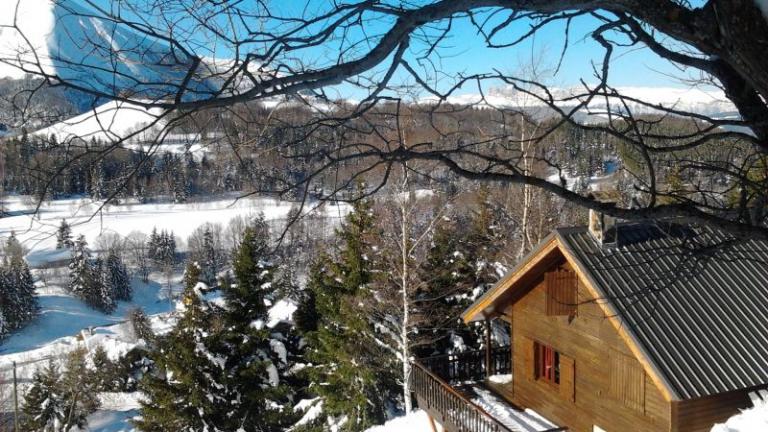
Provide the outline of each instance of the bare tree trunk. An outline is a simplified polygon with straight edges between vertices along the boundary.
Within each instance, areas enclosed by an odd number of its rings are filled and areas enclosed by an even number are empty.
[[[403,391],[405,410],[409,414],[412,410],[412,406],[410,382],[411,369],[410,358],[410,348],[408,330],[410,326],[409,262],[409,233],[407,201],[410,200],[410,196],[407,197],[401,196],[400,200],[401,224],[401,257],[402,261],[401,280],[401,289],[403,317],[401,329],[401,347],[403,374]],[[408,185],[408,172],[404,167],[403,193],[410,193]]]

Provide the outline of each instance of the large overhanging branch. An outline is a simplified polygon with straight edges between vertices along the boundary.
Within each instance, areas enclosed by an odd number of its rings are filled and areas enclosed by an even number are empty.
[[[334,189],[333,196],[351,182],[384,168],[381,179],[386,182],[392,163],[410,160],[437,163],[463,178],[534,186],[571,202],[627,219],[650,219],[675,216],[724,227],[739,234],[765,236],[765,217],[755,205],[764,194],[765,168],[759,161],[768,146],[768,43],[768,25],[752,0],[709,0],[702,8],[692,8],[681,0],[441,0],[415,4],[366,1],[335,5],[314,15],[284,16],[270,10],[270,6],[261,2],[212,3],[200,12],[181,0],[157,2],[158,9],[176,6],[194,23],[178,35],[183,18],[160,15],[168,28],[164,29],[139,16],[135,6],[130,18],[87,0],[95,11],[87,17],[105,21],[167,46],[174,74],[146,81],[105,63],[97,66],[66,58],[55,59],[66,69],[110,73],[129,88],[95,87],[46,67],[31,45],[32,58],[23,65],[24,70],[39,77],[50,86],[71,88],[103,100],[125,101],[144,108],[161,108],[164,112],[146,128],[109,143],[103,156],[152,127],[162,127],[157,141],[141,163],[146,165],[163,138],[176,126],[204,112],[225,113],[244,126],[246,138],[227,129],[226,137],[244,168],[253,148],[278,149],[286,158],[322,159],[302,182],[308,184],[323,173],[351,160],[374,161]],[[426,73],[453,29],[454,19],[470,21],[490,49],[521,45],[553,23],[565,24],[563,51],[569,48],[571,20],[588,15],[599,22],[589,35],[604,49],[602,62],[593,66],[597,82],[559,95],[539,79],[497,71],[468,76],[453,74],[451,86]],[[519,154],[520,149],[546,145],[566,126],[615,140],[637,158],[638,167],[630,174],[636,191],[647,200],[634,208],[603,204],[521,166],[535,162],[562,173],[563,161],[550,156]],[[616,49],[646,47],[658,56],[681,67],[695,69],[719,85],[740,114],[740,118],[713,117],[627,95],[610,85],[609,75]],[[395,77],[400,71],[413,78],[406,91],[416,95],[408,101],[424,129],[435,138],[417,146],[407,144],[399,125],[393,126],[385,118],[400,120],[402,90]],[[485,94],[488,82],[504,83],[552,113],[553,119],[532,119],[525,107],[495,106]],[[699,170],[726,177],[730,184],[722,190],[692,183],[686,190],[672,191],[658,177],[672,170]],[[266,118],[242,113],[240,108],[286,96],[309,106],[299,123],[275,109]],[[472,107],[483,107],[502,116],[470,133],[443,125],[445,119],[468,111]],[[225,47],[236,58],[224,64],[205,57],[205,43],[193,39],[197,29]],[[325,93],[341,82],[367,91],[367,97],[355,104],[335,101]],[[451,102],[453,95],[474,83],[481,98],[461,107]],[[735,154],[731,160],[701,162],[717,146]],[[742,198],[738,203],[718,201],[715,195],[740,188]],[[537,124],[533,133],[521,135],[509,120],[521,118],[525,124]],[[303,61],[302,54],[325,46],[324,61]],[[582,112],[607,116],[606,122],[586,124],[577,116]],[[279,143],[270,142],[265,131],[294,131]],[[685,128],[671,133],[663,125],[685,118]],[[655,115],[638,116],[629,105],[650,109]],[[481,167],[463,164],[462,156],[483,162]],[[101,52],[121,56],[120,48],[102,47]],[[291,152],[308,142],[316,143],[312,150]],[[286,181],[280,193],[300,185]],[[429,104],[415,103],[425,94],[432,98]],[[521,34],[512,38],[505,30],[518,28]],[[355,137],[338,143],[336,133]],[[685,51],[669,44],[668,39],[685,46]],[[606,108],[594,109],[593,105],[603,100]],[[630,42],[619,43],[611,36],[623,37]],[[357,32],[367,35],[363,41],[352,35]],[[64,166],[49,174],[60,176]],[[201,81],[217,85],[200,87]],[[367,27],[377,21],[376,31]],[[356,141],[366,135],[369,142]]]

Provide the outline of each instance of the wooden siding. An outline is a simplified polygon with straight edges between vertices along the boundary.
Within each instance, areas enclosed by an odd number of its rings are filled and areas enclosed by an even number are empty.
[[[674,432],[709,432],[714,424],[724,422],[731,416],[737,413],[742,409],[752,406],[748,393],[752,389],[737,391],[672,403],[672,415],[675,420]]]
[[[634,359],[634,355],[627,344],[604,314],[602,308],[593,301],[582,281],[578,281],[579,306],[577,316],[547,316],[547,290],[544,276],[540,275],[529,292],[506,311],[512,316],[513,346],[513,364],[512,403],[531,408],[556,423],[566,426],[576,432],[591,432],[594,424],[609,432],[653,432],[670,430],[671,408],[661,392],[647,375],[643,373],[643,409],[639,410],[610,395],[610,353],[614,351]],[[533,346],[536,341],[548,345],[561,352],[561,385],[556,387],[536,380],[533,371]],[[563,260],[549,270],[572,271],[571,265]]]

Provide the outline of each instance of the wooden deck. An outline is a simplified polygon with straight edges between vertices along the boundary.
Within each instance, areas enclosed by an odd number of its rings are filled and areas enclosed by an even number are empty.
[[[412,387],[419,407],[429,414],[431,419],[440,423],[446,432],[529,432],[533,430],[545,432],[564,431],[568,428],[551,427],[551,422],[542,422],[544,427],[532,428],[529,423],[538,421],[512,403],[508,384],[499,384],[484,379],[484,373],[488,366],[478,364],[483,357],[474,352],[428,359],[427,363],[436,370],[432,370],[420,361],[413,361]],[[498,373],[508,373],[509,362],[502,356],[500,361],[488,361],[491,371]],[[508,349],[497,350],[503,356]],[[467,363],[461,362],[462,358],[469,359]],[[448,376],[444,379],[437,371]],[[490,395],[492,402],[487,404]]]

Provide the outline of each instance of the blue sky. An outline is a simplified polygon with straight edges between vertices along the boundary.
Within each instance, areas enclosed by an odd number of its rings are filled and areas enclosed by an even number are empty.
[[[516,72],[530,64],[532,58],[539,58],[545,65],[543,69],[553,70],[558,61],[563,46],[564,24],[560,23],[549,26],[537,33],[536,37],[515,48],[488,49],[467,18],[454,21],[452,30],[440,50],[440,56],[434,55],[429,58],[432,62],[429,68],[446,74],[492,72],[494,68],[504,72]],[[666,61],[658,58],[647,49],[617,50],[612,64],[610,84],[616,86],[678,87],[684,85],[669,75],[688,78]],[[580,17],[571,22],[570,43],[557,76],[545,76],[545,81],[554,86],[577,86],[582,79],[594,84],[593,65],[602,62],[603,48],[589,36],[589,32],[597,26],[598,21],[590,17]],[[318,11],[329,8],[331,3],[326,0],[274,0],[271,4],[272,12],[284,16],[312,15]],[[298,58],[320,64],[335,56],[339,49],[339,44],[330,44],[306,50],[297,54]],[[364,29],[357,29],[348,35],[350,40],[362,40],[366,36],[383,34],[391,23],[371,21],[365,24]],[[361,92],[352,90],[350,86],[342,86],[340,97],[362,97]],[[512,36],[526,30],[526,23],[520,22],[507,32],[506,36]],[[407,56],[412,65],[416,66],[416,55]],[[218,48],[216,56],[226,56],[226,51]],[[413,42],[411,50],[418,50],[418,42]],[[466,88],[461,92],[476,92],[475,88]],[[103,4],[117,0],[95,0]],[[141,2],[147,0],[122,0],[126,2]],[[501,14],[497,20],[503,20],[507,15]],[[407,75],[401,72],[397,77],[401,79]],[[250,0],[246,0],[241,5],[248,5]],[[695,0],[694,5],[704,0]]]

